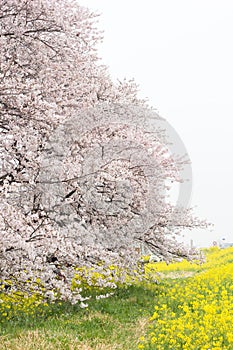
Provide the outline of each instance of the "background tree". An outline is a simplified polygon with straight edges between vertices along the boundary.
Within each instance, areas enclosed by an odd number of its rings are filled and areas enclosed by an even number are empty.
[[[61,297],[75,302],[83,300],[81,287],[71,291],[71,283],[76,267],[81,279],[93,284],[93,273],[98,272],[100,277],[94,282],[103,287],[115,287],[117,280],[123,281],[126,274],[134,275],[138,269],[139,254],[135,251],[135,244],[144,243],[159,256],[168,259],[174,256],[189,256],[189,252],[173,238],[185,227],[191,228],[202,223],[191,216],[188,209],[172,207],[167,198],[169,188],[167,181],[181,181],[179,171],[186,163],[184,158],[170,154],[166,136],[159,126],[157,114],[137,98],[137,88],[134,82],[113,83],[97,55],[96,46],[102,38],[95,26],[96,15],[72,1],[34,1],[0,0],[0,152],[1,156],[0,171],[1,199],[0,205],[1,253],[1,280],[12,280],[15,288],[27,290],[45,288],[47,297]],[[113,265],[119,267],[110,271],[108,267]]]

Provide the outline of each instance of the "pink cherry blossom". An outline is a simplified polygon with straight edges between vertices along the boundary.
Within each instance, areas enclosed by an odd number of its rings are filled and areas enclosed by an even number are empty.
[[[190,257],[190,252],[174,238],[185,228],[205,226],[205,222],[191,216],[191,209],[174,207],[168,201],[170,187],[166,181],[181,182],[180,171],[188,161],[181,156],[171,154],[165,131],[158,127],[159,116],[137,97],[137,85],[132,81],[113,83],[106,68],[98,58],[97,45],[102,39],[102,34],[95,27],[96,15],[72,0],[0,0],[0,199],[0,281],[11,280],[13,290],[36,291],[44,293],[45,297],[54,300],[58,297],[86,307],[82,288],[77,279],[77,289],[71,290],[71,281],[76,273],[89,284],[93,284],[92,273],[97,272],[104,277],[95,281],[99,286],[114,289],[118,282],[124,282],[126,276],[136,277],[141,274],[140,253],[136,248],[141,245],[147,246],[159,257],[166,259],[174,257]],[[116,266],[121,273],[109,269],[110,264]]]

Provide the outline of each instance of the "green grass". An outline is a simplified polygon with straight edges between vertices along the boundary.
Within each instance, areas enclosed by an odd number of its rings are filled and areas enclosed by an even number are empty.
[[[17,313],[17,317],[13,318],[0,320],[0,350],[104,350],[135,350],[139,348],[143,349],[142,336],[152,341],[154,336],[151,336],[152,327],[159,333],[158,320],[151,320],[151,316],[155,317],[155,306],[161,306],[161,320],[168,322],[166,313],[163,309],[164,305],[175,304],[171,307],[176,314],[175,326],[178,321],[181,310],[178,306],[187,303],[191,294],[197,295],[197,282],[206,270],[210,283],[214,278],[218,278],[217,274],[211,275],[213,268],[223,269],[220,275],[223,276],[227,267],[232,267],[233,248],[228,250],[210,249],[205,252],[207,258],[205,264],[191,264],[185,261],[168,265],[164,263],[148,264],[146,268],[147,277],[153,280],[159,276],[154,274],[160,272],[161,278],[159,284],[152,282],[119,288],[111,298],[89,301],[88,309],[81,309],[77,306],[64,303],[49,305],[46,310],[42,307],[37,315],[33,316]],[[149,348],[164,350],[165,346],[160,339],[155,345],[151,343]],[[188,285],[192,286],[187,294]],[[171,339],[177,339],[174,333]],[[214,282],[214,288],[219,284]],[[228,334],[232,335],[232,328]],[[199,294],[205,292],[201,289]],[[226,311],[223,306],[221,310]],[[188,323],[184,321],[182,325]],[[162,325],[161,333],[164,327]],[[191,349],[190,345],[187,349]]]
[[[47,313],[42,316],[20,317],[10,320],[1,322],[0,327],[1,338],[0,349],[15,350],[49,350],[78,349],[83,350],[94,349],[98,350],[117,349],[124,349],[133,350],[137,349],[138,340],[146,331],[149,318],[153,312],[158,286],[147,284],[148,285],[131,286],[127,288],[120,288],[112,297],[91,302],[90,300],[88,309],[81,309],[66,303],[60,305],[56,304],[50,307]]]

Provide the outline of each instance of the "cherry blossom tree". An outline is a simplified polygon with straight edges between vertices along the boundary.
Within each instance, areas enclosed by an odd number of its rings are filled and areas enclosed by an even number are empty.
[[[35,290],[52,299],[59,298],[84,303],[82,282],[93,285],[93,274],[98,273],[94,283],[102,288],[113,288],[127,276],[138,276],[141,272],[137,245],[144,244],[160,258],[189,257],[191,253],[175,240],[182,229],[206,225],[197,218],[193,218],[189,209],[170,205],[168,182],[181,182],[180,172],[187,162],[183,156],[171,154],[165,131],[161,127],[162,119],[142,101],[137,98],[137,87],[133,81],[112,82],[105,67],[98,58],[97,47],[103,36],[96,28],[96,15],[72,0],[0,0],[0,152],[1,156],[0,171],[0,188],[1,194],[0,211],[0,278],[2,282],[11,281],[12,288],[28,291]],[[76,277],[76,288],[71,288],[75,273]]]

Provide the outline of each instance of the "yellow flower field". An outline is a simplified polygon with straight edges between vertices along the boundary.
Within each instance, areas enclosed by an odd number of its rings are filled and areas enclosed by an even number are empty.
[[[150,329],[145,338],[141,337],[138,349],[173,350],[233,350],[233,248],[224,249],[212,248],[206,252],[206,262],[200,265],[184,261],[167,265],[164,263],[157,263],[153,265],[153,269],[162,273],[166,273],[166,277],[161,282],[161,287],[158,292],[158,298],[155,307],[155,311],[150,320]],[[179,271],[195,271],[196,275],[186,278],[182,278],[170,279],[168,274]]]

